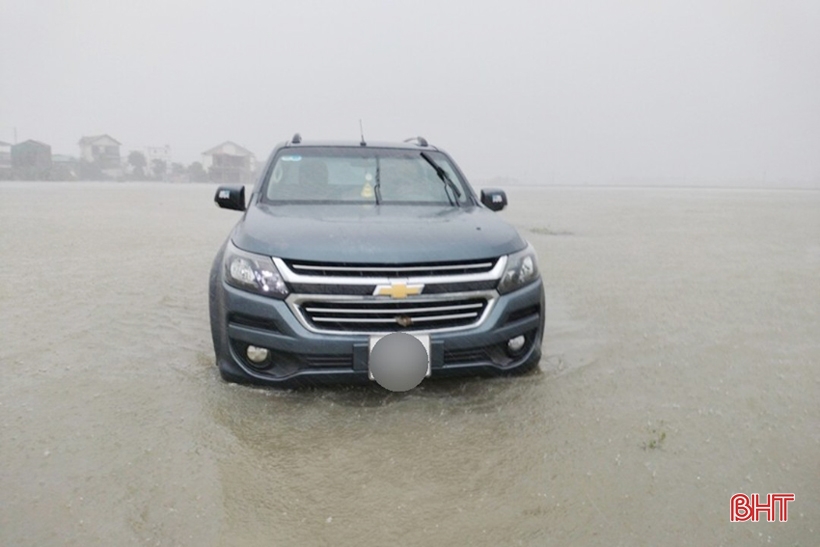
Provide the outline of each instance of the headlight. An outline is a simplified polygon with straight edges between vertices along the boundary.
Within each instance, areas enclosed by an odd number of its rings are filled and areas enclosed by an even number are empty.
[[[538,271],[536,254],[532,245],[528,245],[525,249],[519,252],[509,255],[505,270],[498,285],[498,291],[502,294],[510,292],[520,288],[536,280],[539,275]]]
[[[288,288],[270,257],[255,254],[240,250],[229,242],[223,258],[225,279],[227,283],[235,287],[271,297],[283,299],[288,295]]]

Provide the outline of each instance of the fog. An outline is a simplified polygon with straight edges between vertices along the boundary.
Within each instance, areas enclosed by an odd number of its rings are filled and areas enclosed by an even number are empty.
[[[277,2],[268,0],[107,2],[96,0],[0,2],[0,141],[35,139],[51,144],[54,153],[77,155],[80,136],[107,133],[123,143],[123,151],[170,143],[174,160],[190,164],[205,150],[230,138],[264,159],[274,145],[298,131],[306,138],[358,139],[361,118],[367,140],[394,140],[420,135],[451,152],[471,180],[505,178],[528,184],[594,184],[820,186],[820,4],[814,0],[778,1],[710,1],[453,2],[414,1],[397,4],[373,0]]]

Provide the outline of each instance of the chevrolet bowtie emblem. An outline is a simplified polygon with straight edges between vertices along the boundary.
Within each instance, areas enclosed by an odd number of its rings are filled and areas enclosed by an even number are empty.
[[[389,285],[378,285],[374,291],[374,296],[389,296],[395,299],[402,299],[408,296],[418,295],[422,293],[424,286],[423,284],[408,285],[403,283],[393,283]]]

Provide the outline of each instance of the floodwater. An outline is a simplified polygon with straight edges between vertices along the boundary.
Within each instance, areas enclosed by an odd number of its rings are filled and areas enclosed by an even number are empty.
[[[239,214],[215,208],[211,185],[2,183],[0,195],[0,545],[609,545],[816,545],[820,536],[820,191],[672,189],[510,188],[510,208],[504,212],[536,246],[547,287],[547,327],[540,373],[519,378],[427,382],[405,395],[373,387],[288,391],[231,386],[220,379],[213,364],[207,310],[207,281],[211,260]],[[729,500],[734,493],[795,493],[786,522],[730,523]]]

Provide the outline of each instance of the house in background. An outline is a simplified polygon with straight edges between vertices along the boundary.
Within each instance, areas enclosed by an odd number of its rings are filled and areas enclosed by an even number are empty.
[[[256,168],[256,159],[253,153],[231,141],[227,141],[202,153],[202,167],[209,173],[210,181],[224,183],[237,183],[244,184],[252,182]]]
[[[169,164],[171,163],[171,148],[169,144],[164,146],[148,146],[144,148],[144,154],[149,165],[150,165],[153,160],[159,160]]]
[[[81,160],[95,165],[106,175],[112,177],[120,177],[123,173],[120,152],[121,143],[105,133],[105,135],[85,136],[80,139],[79,143]]]
[[[11,150],[12,144],[0,141],[0,180],[10,180],[12,177]]]
[[[164,146],[148,146],[144,148],[144,155],[146,159],[147,167],[147,171],[157,177],[162,178],[166,178],[171,166],[171,148],[169,144]]]
[[[14,176],[17,180],[46,180],[50,178],[52,163],[51,146],[41,142],[33,140],[28,140],[11,146],[11,159],[12,169]]]

